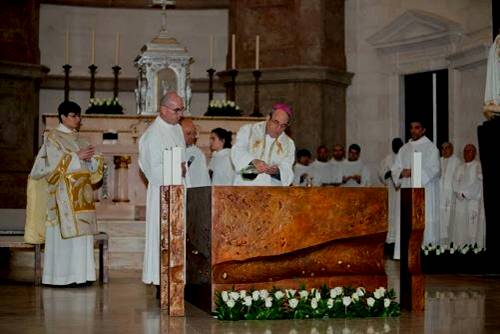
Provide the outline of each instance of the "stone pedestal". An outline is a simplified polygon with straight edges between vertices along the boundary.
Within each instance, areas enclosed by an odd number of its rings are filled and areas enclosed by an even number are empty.
[[[254,289],[289,288],[296,289],[303,285],[309,288],[318,288],[325,284],[329,286],[363,286],[370,290],[387,284],[383,253],[387,227],[387,190],[383,188],[333,188],[273,187],[222,187],[188,188],[187,201],[187,220],[186,255],[187,275],[186,300],[208,311],[214,309],[214,298],[216,291],[232,289]]]
[[[131,162],[131,156],[127,155],[114,155],[115,175],[115,188],[113,202],[129,202],[128,193],[128,167]]]

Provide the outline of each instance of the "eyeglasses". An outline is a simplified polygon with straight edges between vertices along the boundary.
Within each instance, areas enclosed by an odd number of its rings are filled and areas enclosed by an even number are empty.
[[[269,120],[277,127],[281,129],[285,129],[290,125],[287,123],[280,123],[278,120],[274,119]]]
[[[81,118],[81,115],[79,114],[72,113],[68,113],[67,117],[75,118],[79,117],[77,118]]]
[[[173,108],[169,106],[165,105],[162,106],[173,111],[176,113],[179,113],[184,111],[185,109],[186,108],[182,107]]]

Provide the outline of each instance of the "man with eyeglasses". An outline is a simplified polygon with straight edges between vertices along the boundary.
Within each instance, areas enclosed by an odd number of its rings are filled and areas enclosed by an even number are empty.
[[[97,225],[92,185],[99,182],[103,175],[103,159],[85,139],[80,137],[78,131],[81,125],[80,106],[72,101],[65,101],[58,106],[58,115],[60,123],[58,127],[49,131],[37,156],[28,180],[25,237],[26,243],[45,243],[42,283],[48,285],[88,285],[96,279],[93,249],[93,234],[97,233]]]
[[[144,283],[149,284],[159,285],[160,251],[159,220],[160,222],[160,187],[163,183],[162,166],[162,161],[163,151],[168,148],[177,147],[185,148],[185,142],[182,127],[178,124],[183,115],[184,107],[183,99],[175,92],[171,91],[164,95],[160,102],[159,115],[140,138],[139,143],[139,166],[146,177],[148,181],[146,215],[146,236],[142,279]],[[185,162],[182,162],[183,175],[186,174]],[[184,179],[185,184],[189,183],[186,177]]]
[[[293,181],[294,175],[292,167],[294,162],[295,148],[294,142],[285,132],[293,115],[293,112],[290,106],[284,103],[277,103],[273,107],[267,121],[251,124],[244,125],[238,132],[236,138],[236,142],[231,151],[231,157],[237,174],[233,185],[256,186],[289,186]]]

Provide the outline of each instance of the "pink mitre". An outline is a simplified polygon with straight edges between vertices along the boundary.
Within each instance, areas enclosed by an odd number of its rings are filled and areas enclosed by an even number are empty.
[[[273,105],[272,109],[276,111],[277,110],[281,110],[285,112],[288,116],[290,120],[293,116],[293,111],[291,107],[288,104],[284,103],[277,103]]]

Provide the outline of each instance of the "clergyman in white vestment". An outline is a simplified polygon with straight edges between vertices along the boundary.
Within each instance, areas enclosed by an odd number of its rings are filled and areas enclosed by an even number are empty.
[[[350,144],[348,151],[348,159],[343,163],[342,168],[342,187],[356,187],[369,186],[370,182],[370,175],[367,168],[364,164],[359,158],[361,149],[359,145],[355,144]]]
[[[211,131],[209,139],[210,143],[210,149],[212,152],[212,156],[208,167],[210,172],[212,185],[232,185],[234,181],[235,175],[234,167],[231,158],[232,136],[232,132],[221,128],[216,128]]]
[[[452,187],[453,177],[456,169],[460,163],[460,161],[457,157],[453,155],[453,144],[446,142],[441,145],[441,156],[440,160],[441,166],[441,173],[439,185],[440,193],[440,216],[439,220],[440,230],[440,245],[449,245],[449,230],[451,215],[454,205],[455,196]]]
[[[329,162],[331,166],[330,170],[331,172],[330,180],[332,185],[336,186],[340,186],[342,183],[343,172],[343,168],[345,161],[345,151],[344,146],[339,144],[335,144],[332,149],[332,158]]]
[[[146,233],[142,280],[147,284],[152,284],[159,285],[160,256],[160,229],[159,225],[160,217],[160,187],[163,183],[162,163],[163,151],[168,148],[177,147],[185,148],[185,142],[182,129],[178,123],[183,114],[184,108],[184,104],[182,98],[174,92],[169,92],[160,100],[160,106],[159,115],[140,138],[139,143],[139,165],[141,169],[148,181],[147,194],[146,219]],[[184,180],[186,184],[188,180]]]
[[[301,149],[297,151],[296,157],[296,161],[293,167],[294,173],[294,177],[293,186],[312,186],[311,161],[312,156],[310,151],[306,149]]]
[[[188,172],[189,174],[190,187],[202,187],[209,186],[211,184],[205,155],[196,144],[197,136],[197,130],[192,120],[187,118],[182,118],[180,121],[181,128],[182,127],[186,145],[185,157],[187,161]]]
[[[293,114],[291,107],[283,103],[277,103],[273,107],[267,121],[242,126],[237,134],[236,142],[231,151],[231,156],[236,172],[234,185],[245,186],[289,186],[293,181],[294,174],[292,169],[295,153],[295,146],[293,141],[284,131],[288,126]]]
[[[396,239],[400,237],[399,231],[400,225],[400,192],[398,186],[397,188],[392,179],[391,170],[395,160],[395,158],[400,149],[403,145],[401,138],[394,138],[392,141],[392,152],[385,157],[380,164],[378,174],[380,182],[388,187],[388,201],[389,217],[388,231],[386,239],[386,243],[390,244],[396,242]]]
[[[420,121],[415,121],[410,123],[410,127],[411,139],[401,148],[396,157],[394,164],[391,169],[391,173],[395,186],[403,188],[411,188],[411,171],[414,152],[422,152],[422,164],[421,177],[422,187],[425,188],[425,226],[423,242],[425,244],[431,243],[435,245],[440,241],[439,232],[439,181],[440,169],[439,152],[435,145],[425,136],[425,128]],[[400,249],[397,242],[395,248]]]
[[[58,127],[49,131],[39,152],[29,177],[28,186],[27,217],[25,232],[25,241],[31,243],[45,243],[44,261],[42,283],[52,285],[82,284],[96,279],[94,257],[93,234],[97,233],[97,226],[92,185],[100,181],[103,174],[103,158],[95,153],[95,148],[78,135],[78,130],[81,123],[80,108],[75,102],[65,101],[57,108],[60,122]]]
[[[321,186],[326,185],[332,182],[331,177],[332,171],[331,173],[332,165],[328,161],[328,148],[324,145],[320,145],[316,151],[316,159],[311,163],[310,167],[312,175],[312,184],[315,186]]]
[[[460,247],[467,245],[476,245],[481,248],[485,247],[485,233],[486,229],[485,224],[484,205],[483,201],[482,172],[480,163],[475,159],[476,153],[475,145],[469,144],[464,147],[464,162],[459,165],[455,172],[453,180],[453,190],[455,197],[455,206],[450,227],[450,238],[454,245]]]

